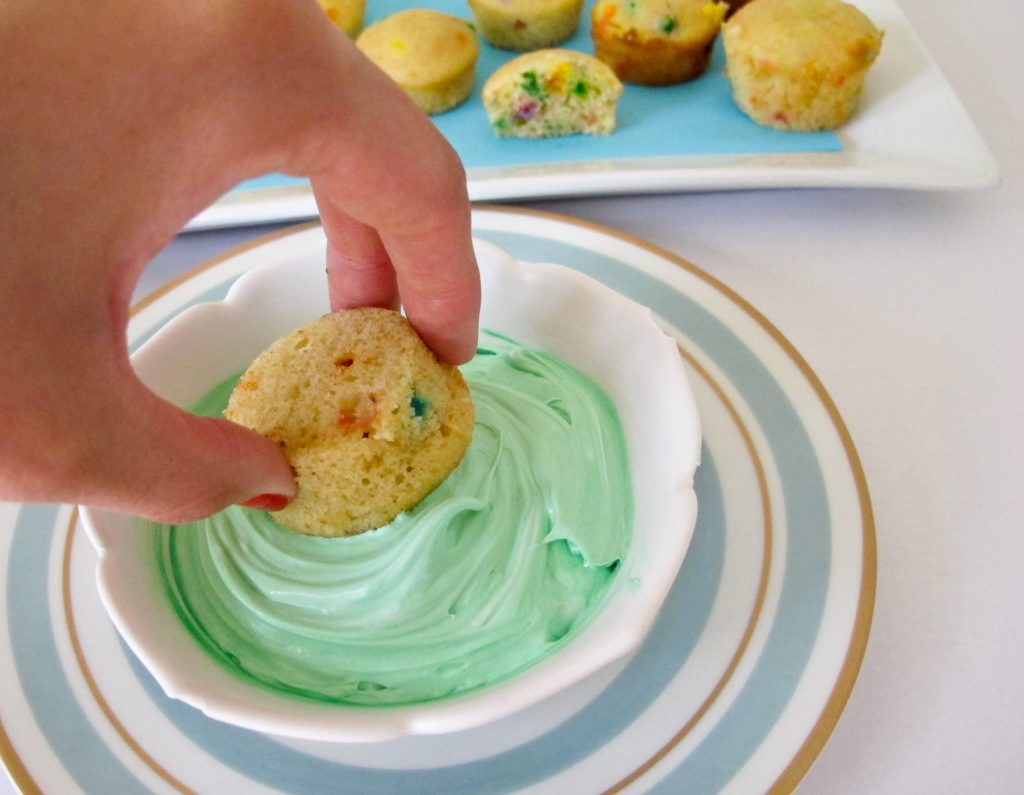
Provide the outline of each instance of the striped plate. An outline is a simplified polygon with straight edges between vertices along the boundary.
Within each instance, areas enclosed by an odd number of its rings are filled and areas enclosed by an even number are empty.
[[[474,215],[474,232],[521,260],[558,262],[584,271],[654,310],[679,343],[700,408],[705,439],[697,486],[701,512],[685,565],[648,640],[636,654],[548,701],[483,728],[459,735],[412,737],[389,743],[332,745],[276,739],[216,722],[166,696],[120,640],[100,605],[94,582],[95,555],[70,506],[2,504],[0,514],[0,753],[14,781],[24,793],[296,793],[658,793],[791,792],[819,753],[848,699],[867,643],[875,586],[874,532],[867,488],[853,444],[831,399],[796,350],[747,302],[692,264],[620,233],[550,214],[482,207]],[[255,264],[289,256],[322,232],[307,225],[263,240],[189,272],[138,306],[128,329],[133,348],[184,307],[222,298],[237,276]]]

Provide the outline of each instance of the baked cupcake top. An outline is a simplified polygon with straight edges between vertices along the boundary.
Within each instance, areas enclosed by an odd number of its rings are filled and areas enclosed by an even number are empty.
[[[727,9],[727,4],[713,0],[599,0],[592,12],[592,23],[595,29],[595,35],[606,34],[630,35],[640,41],[647,39],[662,39],[684,46],[705,42],[714,37],[720,27]]]
[[[411,88],[428,88],[448,80],[451,76],[474,68],[479,52],[478,40],[468,21],[448,14],[427,9],[410,9],[389,16],[365,29],[356,41],[358,47],[400,85]]]
[[[757,0],[743,7],[724,25],[723,32],[734,46],[743,48],[746,58],[776,72],[812,71],[834,73],[848,73],[863,69],[873,61],[879,51],[882,35],[869,18],[854,6],[841,0]]]

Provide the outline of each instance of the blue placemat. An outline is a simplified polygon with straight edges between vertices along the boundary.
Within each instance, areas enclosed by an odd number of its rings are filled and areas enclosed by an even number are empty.
[[[438,128],[456,148],[468,169],[486,167],[511,167],[541,164],[701,155],[841,151],[840,139],[831,132],[804,133],[777,130],[757,125],[737,109],[731,98],[729,84],[724,74],[724,53],[718,40],[707,73],[695,80],[675,86],[653,88],[627,84],[618,106],[617,129],[611,136],[576,136],[538,140],[496,138],[489,128],[479,91],[489,74],[518,54],[496,49],[482,42],[474,94],[462,105],[433,119]],[[451,0],[368,0],[366,24],[406,8],[430,8],[470,18],[467,3]],[[593,54],[588,15],[595,0],[587,0],[577,33],[563,46]],[[264,188],[295,184],[305,181],[274,174],[243,183],[242,188]]]

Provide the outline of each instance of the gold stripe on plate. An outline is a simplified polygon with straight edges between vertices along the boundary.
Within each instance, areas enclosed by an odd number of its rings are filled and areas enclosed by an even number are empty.
[[[764,468],[750,432],[736,408],[723,388],[697,360],[694,356],[679,345],[680,353],[690,368],[704,380],[725,409],[738,430],[755,469],[759,495],[761,499],[764,552],[754,604],[738,646],[733,654],[722,675],[700,707],[669,740],[633,772],[602,793],[602,795],[614,795],[627,787],[648,772],[678,746],[706,714],[721,694],[734,674],[748,647],[762,610],[766,596],[773,549],[773,526],[770,495]]]
[[[10,778],[22,795],[42,795],[42,791],[25,766],[4,725],[0,721],[0,757]]]
[[[140,760],[163,780],[183,795],[199,795],[195,791],[187,787],[148,753],[130,733],[119,719],[107,700],[102,694],[98,684],[85,658],[73,613],[70,585],[71,553],[78,520],[78,507],[73,510],[67,527],[62,562],[62,598],[66,625],[74,656],[89,691],[107,721],[126,745]]]

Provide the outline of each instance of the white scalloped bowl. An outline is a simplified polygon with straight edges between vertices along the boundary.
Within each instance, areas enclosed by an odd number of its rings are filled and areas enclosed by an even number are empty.
[[[99,553],[97,576],[101,599],[121,635],[167,693],[224,722],[277,735],[325,741],[367,741],[457,731],[481,725],[538,702],[634,651],[647,633],[683,561],[697,516],[693,477],[699,460],[700,430],[695,404],[675,342],[661,329],[649,311],[590,278],[560,265],[518,263],[490,243],[475,241],[483,283],[482,325],[552,353],[595,379],[616,404],[625,429],[634,489],[635,520],[630,547],[599,614],[562,648],[529,669],[506,680],[471,693],[414,706],[362,708],[324,704],[276,694],[229,673],[200,647],[179,619],[161,582],[149,533],[140,532],[140,519],[88,507],[81,510],[86,531]],[[239,278],[224,301],[193,306],[172,319],[133,356],[140,377],[153,389],[179,406],[190,406],[215,385],[247,366],[271,341],[327,310],[321,242],[283,256],[266,255],[265,260]]]

